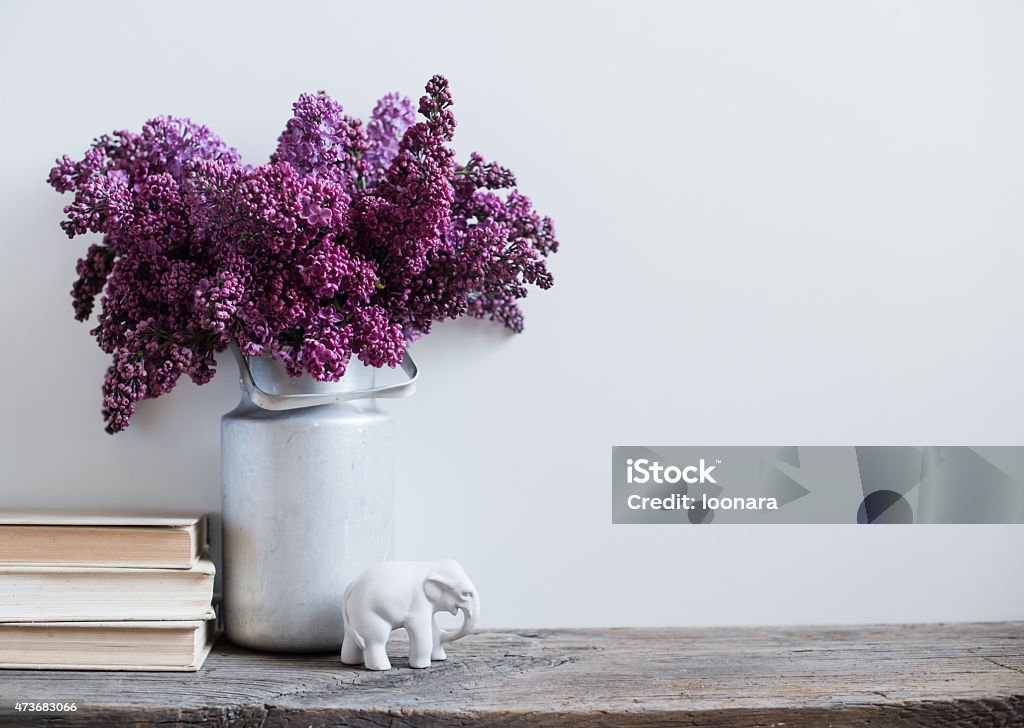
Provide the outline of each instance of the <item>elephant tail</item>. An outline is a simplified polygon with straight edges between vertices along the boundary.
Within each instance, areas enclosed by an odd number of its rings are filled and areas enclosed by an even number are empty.
[[[365,640],[358,633],[352,625],[349,619],[348,608],[349,597],[352,585],[349,585],[346,589],[343,596],[343,622],[344,632],[353,639],[360,650],[365,649]]]

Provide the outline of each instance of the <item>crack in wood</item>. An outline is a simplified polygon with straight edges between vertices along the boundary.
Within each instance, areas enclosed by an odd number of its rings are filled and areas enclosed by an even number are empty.
[[[982,655],[977,655],[978,657],[991,663],[995,665],[1020,674],[1024,675],[1024,668],[1021,668],[1009,665],[1004,664],[990,657]]]

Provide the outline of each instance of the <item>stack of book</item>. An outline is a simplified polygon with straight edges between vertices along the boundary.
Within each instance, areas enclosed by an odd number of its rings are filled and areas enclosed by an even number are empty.
[[[207,553],[207,521],[204,516],[184,518],[40,513],[0,513],[0,668],[19,668],[195,671],[202,665],[217,634],[213,602],[214,566]]]

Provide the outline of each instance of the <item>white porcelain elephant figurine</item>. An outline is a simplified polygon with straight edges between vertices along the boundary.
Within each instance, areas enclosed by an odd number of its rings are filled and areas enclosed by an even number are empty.
[[[345,589],[343,607],[344,631],[341,661],[352,666],[362,664],[369,670],[388,670],[391,666],[386,651],[386,644],[394,628],[406,627],[409,639],[409,665],[414,668],[426,668],[435,660],[446,660],[444,644],[459,639],[472,631],[479,616],[479,597],[475,587],[461,566],[454,560],[447,559],[434,562],[384,562],[371,567]],[[455,616],[461,609],[463,613],[463,623],[457,630],[440,630],[433,615],[444,610]]]

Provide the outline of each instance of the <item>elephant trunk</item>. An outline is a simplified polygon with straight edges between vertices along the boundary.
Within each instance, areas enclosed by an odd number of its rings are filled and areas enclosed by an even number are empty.
[[[474,631],[479,615],[479,597],[474,597],[470,608],[459,608],[462,610],[463,618],[462,624],[456,630],[441,630],[440,641],[443,644],[458,640]]]

